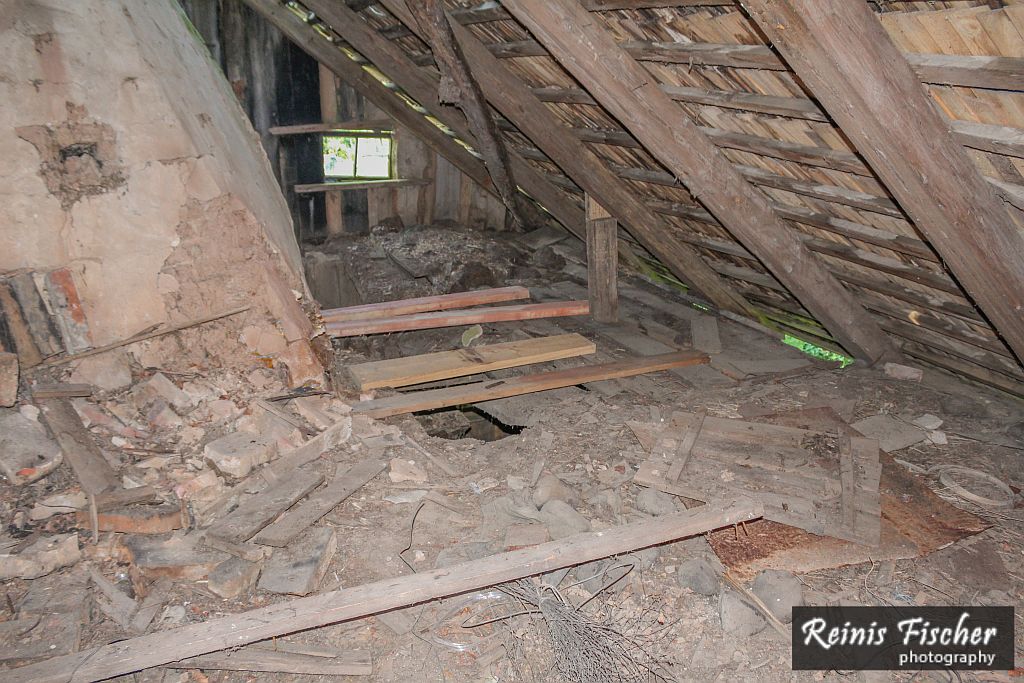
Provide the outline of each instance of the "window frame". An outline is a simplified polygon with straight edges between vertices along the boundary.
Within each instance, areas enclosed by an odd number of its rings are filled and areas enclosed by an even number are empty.
[[[395,136],[393,131],[367,130],[340,130],[322,134],[320,147],[321,153],[321,166],[323,170],[325,181],[361,181],[390,180],[395,179],[396,163],[396,153]],[[325,168],[326,158],[324,151],[324,143],[327,138],[351,138],[355,140],[355,146],[353,164],[353,175],[328,175]],[[387,140],[389,150],[387,176],[365,176],[359,174],[359,142],[363,139]]]

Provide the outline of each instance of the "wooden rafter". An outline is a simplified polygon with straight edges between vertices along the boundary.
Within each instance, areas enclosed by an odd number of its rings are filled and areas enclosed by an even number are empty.
[[[1024,258],[1024,236],[1008,209],[960,145],[955,142],[949,126],[915,77],[914,71],[866,3],[843,0],[745,0],[745,5],[762,30],[768,35],[811,92],[831,114],[923,234],[927,236],[959,282],[975,300],[1020,360],[1024,358]]]
[[[797,236],[794,230],[777,215],[765,195],[753,187],[672,100],[658,87],[653,76],[624,51],[594,17],[573,0],[503,0],[502,5],[532,32],[533,36],[656,158],[678,177],[720,222],[764,264],[852,355],[874,363],[895,353],[890,342],[877,323]]]
[[[580,187],[597,199],[653,254],[680,279],[691,284],[720,307],[745,315],[752,315],[750,306],[740,294],[706,264],[695,250],[673,237],[671,226],[643,203],[617,178],[593,152],[572,137],[571,130],[541,102],[525,84],[487,50],[465,27],[453,22],[452,28],[467,57],[474,66],[477,79],[491,104],[514,124]],[[382,0],[382,4],[399,19],[416,30],[404,0]]]
[[[379,36],[354,12],[342,3],[329,0],[305,0],[303,4],[362,55],[388,76],[404,93],[469,144],[476,144],[463,115],[455,108],[441,106],[436,99],[440,80],[422,72],[396,47]],[[571,232],[581,239],[585,239],[585,220],[582,208],[573,202],[542,174],[516,154],[510,153],[510,161],[519,187],[554,216]]]
[[[441,0],[422,0],[413,4],[413,12],[423,32],[427,34],[442,75],[438,96],[440,105],[454,104],[462,110],[497,190],[517,226],[523,230],[539,227],[540,223],[526,198],[518,191],[508,152],[478,84],[449,26]]]

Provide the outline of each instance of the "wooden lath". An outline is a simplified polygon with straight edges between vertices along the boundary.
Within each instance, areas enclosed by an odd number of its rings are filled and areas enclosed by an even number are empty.
[[[748,303],[714,271],[707,266],[696,251],[675,239],[655,212],[636,199],[591,151],[572,138],[570,133],[521,80],[491,55],[466,28],[453,21],[453,30],[465,54],[473,66],[476,77],[491,104],[504,115],[528,137],[581,188],[598,199],[645,247],[682,279],[689,283],[719,306],[737,313],[754,316]],[[381,4],[422,38],[403,0],[382,0]]]
[[[570,1],[506,0],[502,5],[530,30],[536,39],[614,116],[709,209],[716,218],[771,270],[774,274],[854,356],[874,362],[894,353],[888,339],[872,318],[779,217],[764,196],[758,193],[672,100],[651,82],[651,76],[604,31],[579,5]]]
[[[1020,359],[1024,359],[1024,237],[1008,210],[959,145],[954,142],[949,129],[915,78],[912,69],[866,4],[839,0],[747,0],[748,10],[816,97],[825,106],[936,249]]]

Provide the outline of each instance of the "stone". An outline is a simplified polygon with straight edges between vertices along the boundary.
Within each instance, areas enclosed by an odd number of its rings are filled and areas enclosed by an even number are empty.
[[[787,571],[766,569],[758,573],[753,582],[752,592],[766,605],[773,616],[783,623],[790,623],[792,619],[792,607],[804,605],[803,592],[803,585],[795,574]]]
[[[700,595],[711,596],[718,594],[721,588],[722,580],[722,571],[708,557],[701,555],[694,557],[688,558],[678,565],[676,569],[676,580],[679,586]]]
[[[221,563],[230,558],[228,554],[206,548],[200,549],[196,535],[178,536],[165,539],[139,535],[125,536],[124,544],[130,561],[134,568],[149,580],[156,580],[161,578],[196,581],[207,579],[210,573]]]
[[[553,474],[547,473],[541,476],[535,485],[532,498],[535,505],[539,508],[543,507],[549,500],[558,500],[569,503],[575,502],[577,499],[576,492],[567,486]]]
[[[506,532],[504,543],[505,550],[510,551],[542,544],[550,540],[549,532],[544,526],[537,524],[517,524],[509,527]]]
[[[278,454],[275,443],[265,441],[258,435],[248,432],[238,431],[210,442],[204,448],[204,459],[220,474],[238,479],[244,478],[256,467],[272,460]]]
[[[258,582],[259,589],[273,593],[304,596],[317,590],[337,550],[337,538],[334,528],[316,527],[297,542],[280,552],[276,552],[267,562]]]
[[[609,572],[614,563],[609,560],[599,560],[577,566],[574,571],[575,578],[580,584],[583,589],[592,594],[596,593],[603,587],[613,579],[621,574],[621,570],[613,572]]]
[[[720,596],[719,605],[719,614],[723,630],[728,634],[737,638],[743,638],[755,635],[765,629],[767,622],[763,615],[750,605],[737,593],[731,590],[723,590]]]
[[[18,411],[7,409],[0,409],[0,471],[10,484],[21,485],[30,483],[44,477],[60,465],[63,459],[60,447],[50,436],[40,422],[29,419]]]
[[[948,444],[948,438],[945,432],[938,430],[935,430],[928,432],[928,440],[932,443],[936,445],[944,445]]]
[[[324,372],[323,367],[312,350],[308,341],[300,340],[289,344],[285,350],[278,355],[278,360],[284,364],[287,371],[289,386],[322,385]]]
[[[215,422],[219,422],[234,418],[241,414],[241,410],[233,401],[226,399],[217,399],[207,403],[206,407],[211,420]]]
[[[122,352],[115,350],[82,359],[76,363],[70,378],[71,383],[90,384],[104,391],[118,391],[131,385],[132,381],[131,369],[126,355]]]
[[[29,518],[33,521],[40,521],[58,514],[64,514],[73,513],[86,507],[88,503],[86,493],[76,492],[54,494],[38,501],[29,512]]]
[[[260,564],[252,562],[236,557],[232,557],[216,566],[209,576],[207,587],[215,594],[226,599],[231,599],[250,592],[256,584],[262,568]]]
[[[605,488],[616,488],[632,480],[635,473],[633,469],[625,459],[620,459],[597,473],[598,480]]]
[[[296,397],[291,403],[296,412],[314,427],[321,430],[328,429],[338,418],[329,412],[331,403],[329,396],[321,396]]]
[[[884,371],[887,376],[897,380],[919,382],[923,379],[923,372],[921,369],[895,363],[886,363],[884,366]]]
[[[180,389],[162,373],[156,373],[148,380],[137,386],[135,390],[137,399],[143,406],[159,399],[179,410],[186,410],[192,407],[192,400],[190,396]]]
[[[913,420],[913,424],[927,431],[931,431],[939,429],[943,423],[943,419],[931,414],[926,414]]]
[[[0,353],[0,407],[11,407],[16,403],[19,383],[19,366],[17,354],[5,353]]]
[[[402,458],[395,458],[390,461],[389,476],[390,480],[394,483],[408,482],[419,483],[426,483],[429,479],[427,474],[423,467],[417,464],[415,461]]]
[[[154,427],[161,429],[175,429],[184,425],[181,418],[163,399],[158,399],[151,404],[145,414],[146,420]]]
[[[0,582],[15,578],[34,579],[47,575],[59,569],[77,563],[82,557],[77,534],[66,534],[41,539],[17,554],[0,554]]]
[[[636,495],[636,508],[640,511],[657,517],[677,512],[675,501],[673,497],[661,491],[651,488],[644,488]]]
[[[462,543],[443,549],[439,552],[435,561],[435,568],[442,568],[469,561],[481,559],[491,556],[494,552],[490,543],[481,541],[471,541]]]
[[[560,500],[550,500],[540,509],[540,517],[553,539],[556,540],[591,530],[591,523],[569,504]]]
[[[913,425],[897,420],[887,414],[879,414],[856,422],[850,425],[865,437],[878,440],[880,448],[888,453],[898,451],[925,440],[927,436],[926,432]]]

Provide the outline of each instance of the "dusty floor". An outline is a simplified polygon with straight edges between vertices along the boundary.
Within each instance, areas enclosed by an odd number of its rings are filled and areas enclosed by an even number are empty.
[[[369,440],[401,432],[424,447],[456,473],[448,476],[411,447],[386,446],[385,457],[415,460],[426,480],[397,482],[386,474],[377,476],[320,522],[336,530],[339,546],[320,587],[321,592],[503,552],[530,520],[536,481],[554,476],[561,493],[595,530],[648,517],[631,476],[646,456],[627,421],[657,422],[674,412],[706,410],[710,416],[771,421],[774,414],[824,406],[849,423],[883,412],[908,422],[927,414],[940,418],[945,439],[927,440],[893,453],[897,466],[909,469],[947,501],[982,518],[989,528],[923,557],[877,557],[862,549],[855,565],[825,551],[781,567],[797,572],[806,604],[895,605],[989,604],[1021,606],[1024,592],[1024,514],[1018,494],[1015,508],[993,511],[954,497],[937,481],[935,466],[961,463],[995,476],[1019,491],[1024,484],[1024,408],[1020,402],[926,369],[922,382],[895,381],[878,370],[854,366],[843,369],[815,360],[739,324],[718,320],[722,349],[718,364],[558,390],[428,418],[389,418],[390,427],[353,427]],[[700,537],[577,569],[559,583],[565,596],[595,618],[614,620],[641,641],[666,681],[794,680],[1009,680],[1005,674],[791,672],[789,644],[769,626],[750,636],[724,627],[720,612],[722,586],[703,596],[686,587],[693,558],[709,551]],[[544,623],[536,616],[520,616],[466,628],[514,609],[517,604],[491,590],[290,636],[288,640],[371,652],[375,681],[558,681]],[[484,325],[475,345],[574,331],[597,342],[598,355],[530,368],[561,367],[657,352],[658,345],[689,346],[689,307],[647,283],[631,279],[621,301],[623,324],[606,327],[581,318]],[[583,296],[569,247],[532,254],[510,248],[475,250],[499,284],[528,284],[536,300]],[[466,283],[453,266],[464,254],[434,258],[400,251],[402,266],[389,269],[381,282],[362,272],[359,287],[391,298],[458,289]],[[203,580],[175,582],[154,629],[190,623],[275,602],[283,598],[259,590],[227,601],[211,593]],[[464,327],[338,341],[337,385],[344,391],[344,367],[350,363],[460,347]],[[36,485],[0,488],[8,539],[73,528],[73,514],[32,521],[27,514],[37,499],[70,488],[75,482],[65,466]],[[182,438],[183,425],[157,432],[145,445],[175,460],[168,467],[141,471],[155,485],[167,485],[168,472],[195,470],[202,444],[231,426],[224,420],[194,443]],[[89,564],[130,593],[138,579],[105,533],[94,547],[82,532],[86,558],[77,566],[35,581],[65,582]],[[144,681],[313,681],[326,676],[166,669],[123,678]],[[226,398],[266,396],[280,390],[270,370],[241,378],[175,377],[176,381],[219,382]],[[83,648],[125,637],[119,625],[90,608],[81,644]],[[33,581],[6,582],[3,620],[11,620]],[[775,360],[788,370],[734,377],[747,361]],[[387,262],[404,235],[393,233],[366,246]],[[741,544],[766,531],[765,522],[722,531]],[[360,439],[353,438],[336,456],[339,463],[359,457]],[[153,454],[135,454],[120,462],[129,475],[139,476],[138,461]],[[350,390],[340,398],[350,405],[361,398]],[[664,302],[655,310],[644,303],[654,295]],[[730,567],[743,578],[757,569]],[[494,372],[493,377],[520,374],[521,370]],[[597,590],[625,571],[623,579]],[[1024,644],[1018,627],[1018,654]]]

